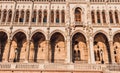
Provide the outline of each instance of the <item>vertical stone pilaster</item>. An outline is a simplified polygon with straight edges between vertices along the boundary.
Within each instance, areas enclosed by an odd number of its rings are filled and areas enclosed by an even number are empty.
[[[71,43],[70,44],[71,40],[70,42],[71,38],[70,40],[71,33],[71,29],[70,24],[71,26],[70,15],[70,6],[68,0],[66,3],[66,9],[67,7],[66,14],[66,20],[65,18],[66,22],[66,34],[67,32],[66,38],[66,42],[67,50],[67,54],[66,63],[71,63],[72,61],[72,56]]]

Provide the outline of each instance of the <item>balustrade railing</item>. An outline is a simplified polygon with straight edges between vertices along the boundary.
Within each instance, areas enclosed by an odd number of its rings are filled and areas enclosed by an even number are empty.
[[[96,71],[102,71],[102,69],[103,65],[98,65],[92,64],[94,65],[90,64],[69,64],[61,63],[63,64],[59,63],[61,64],[57,63],[42,63],[44,64],[40,63],[0,63],[0,69],[36,69],[34,70],[38,69],[51,70],[77,70],[84,71],[82,70]]]

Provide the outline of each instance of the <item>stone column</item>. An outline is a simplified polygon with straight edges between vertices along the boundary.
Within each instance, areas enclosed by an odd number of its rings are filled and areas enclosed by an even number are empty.
[[[70,40],[70,36],[67,36],[66,43],[66,47],[67,51],[66,49],[67,53],[66,63],[71,63],[72,61],[72,53]]]
[[[115,63],[114,53],[113,42],[112,40],[109,41],[110,46],[109,50],[110,49],[111,61],[113,63]]]
[[[113,19],[113,25],[116,25],[115,13],[113,12],[112,11]]]
[[[47,46],[46,49],[47,47],[46,51],[46,54],[45,63],[49,63],[49,40],[47,38],[46,42]]]
[[[93,41],[94,43],[93,38],[91,35],[89,39],[89,44],[87,44],[91,46],[89,46],[90,52],[90,61],[93,65],[95,62],[95,58],[94,53],[94,49],[93,44],[94,46]]]
[[[25,53],[25,58],[24,63],[28,63],[29,56],[30,44],[30,39],[27,39],[27,45]]]
[[[49,38],[50,28],[48,26],[47,31],[47,37],[46,41],[47,47],[46,46],[47,50],[46,56],[45,63],[49,63],[49,61],[50,55],[49,57],[50,53],[49,54],[50,46],[50,42]]]

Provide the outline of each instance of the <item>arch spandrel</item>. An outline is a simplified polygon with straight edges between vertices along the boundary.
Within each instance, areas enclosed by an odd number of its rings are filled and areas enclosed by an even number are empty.
[[[77,33],[80,33],[84,35],[85,39],[88,40],[88,39],[85,32],[81,30],[77,30],[73,32],[72,31],[71,38],[72,41],[72,37]]]
[[[11,38],[13,39],[14,35],[17,33],[21,32],[25,34],[26,38],[28,38],[27,32],[25,30],[19,29],[17,30],[15,30],[12,34]]]
[[[59,30],[55,30],[51,32],[49,38],[50,41],[50,37],[51,38],[53,34],[57,32],[62,34],[63,35],[65,40],[66,40],[66,33],[62,32],[64,31]]]
[[[42,30],[38,29],[34,31],[31,33],[30,39],[32,39],[32,37],[35,33],[39,32],[43,34],[45,37],[45,39],[47,39],[47,35],[46,32],[45,32]]]
[[[107,37],[108,41],[110,40],[109,35],[106,31],[102,30],[99,30],[95,32],[92,34],[92,37],[95,37],[96,34],[101,33],[105,35]]]

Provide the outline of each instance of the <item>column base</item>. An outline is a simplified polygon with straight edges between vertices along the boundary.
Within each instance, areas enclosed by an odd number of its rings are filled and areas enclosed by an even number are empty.
[[[28,63],[28,61],[26,60],[22,63]]]

